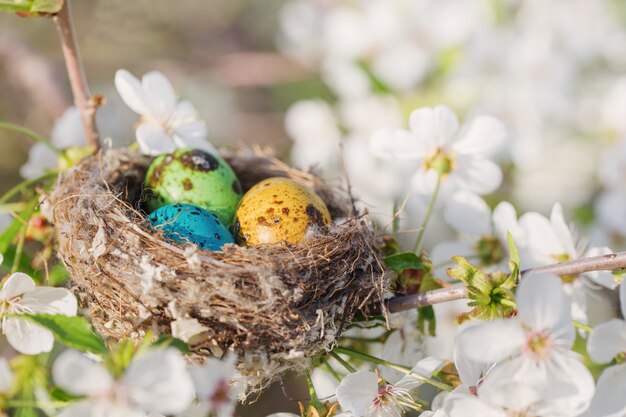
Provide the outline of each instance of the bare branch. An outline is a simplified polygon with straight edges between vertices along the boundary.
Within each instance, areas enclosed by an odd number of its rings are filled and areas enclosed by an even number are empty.
[[[617,271],[626,269],[626,252],[617,252],[617,253],[585,258],[557,264],[534,268],[522,271],[522,276],[531,272],[552,273],[561,276],[570,275],[574,275],[586,272],[605,270],[613,271]],[[389,312],[393,313],[450,301],[467,298],[467,289],[464,284],[455,284],[447,287],[418,294],[396,297],[392,298],[387,301],[387,307]]]
[[[70,0],[65,0],[62,9],[53,18],[57,28],[61,41],[67,69],[74,98],[75,104],[80,112],[86,139],[88,144],[99,149],[100,145],[99,137],[95,122],[95,115],[97,108],[101,103],[102,97],[92,97],[88,87],[86,77],[80,56],[79,50],[72,24],[70,4]]]

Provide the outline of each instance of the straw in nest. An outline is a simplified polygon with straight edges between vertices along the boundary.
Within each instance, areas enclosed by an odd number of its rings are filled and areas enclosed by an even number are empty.
[[[382,269],[374,247],[375,237],[367,216],[355,215],[349,198],[326,185],[315,176],[294,169],[256,150],[247,149],[226,157],[246,190],[260,180],[277,176],[288,177],[315,190],[326,203],[334,220],[333,226],[312,235],[300,246],[285,243],[252,247],[226,246],[223,252],[202,251],[194,245],[182,246],[171,244],[151,232],[138,204],[141,198],[143,178],[152,159],[126,150],[109,150],[88,158],[62,177],[49,197],[58,241],[58,253],[70,272],[74,288],[98,331],[115,339],[140,338],[149,330],[158,335],[168,333],[187,341],[197,359],[203,356],[221,356],[230,348],[238,354],[240,371],[247,377],[248,393],[257,392],[285,371],[307,369],[311,357],[330,349],[354,316],[368,305],[380,303],[385,285]]]

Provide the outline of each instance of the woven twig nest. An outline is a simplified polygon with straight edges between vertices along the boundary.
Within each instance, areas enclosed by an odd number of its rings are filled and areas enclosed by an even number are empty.
[[[192,244],[185,246],[172,244],[150,230],[143,214],[139,211],[143,179],[152,159],[126,150],[109,150],[88,158],[61,177],[49,198],[59,246],[59,255],[69,270],[76,293],[87,307],[95,328],[101,333],[116,339],[140,338],[148,331],[171,334],[187,341],[196,356],[221,356],[229,349],[235,349],[240,361],[239,366],[248,383],[249,393],[258,390],[288,369],[306,369],[312,356],[331,348],[341,332],[355,315],[369,305],[380,303],[384,289],[383,272],[374,245],[374,234],[367,216],[355,214],[351,201],[345,194],[328,186],[315,176],[292,168],[258,150],[244,149],[225,157],[237,174],[245,190],[265,178],[280,176],[288,177],[315,190],[326,203],[334,221],[332,226],[312,233],[302,245],[284,243],[252,247],[226,246],[224,252],[202,251]]]

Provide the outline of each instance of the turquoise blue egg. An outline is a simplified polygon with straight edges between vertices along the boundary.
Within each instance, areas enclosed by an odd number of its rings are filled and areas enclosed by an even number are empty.
[[[228,229],[216,215],[195,205],[178,203],[164,206],[157,209],[147,217],[153,226],[162,231],[167,238],[176,243],[192,243],[205,250],[220,251],[225,244],[230,243],[234,243],[234,238]]]

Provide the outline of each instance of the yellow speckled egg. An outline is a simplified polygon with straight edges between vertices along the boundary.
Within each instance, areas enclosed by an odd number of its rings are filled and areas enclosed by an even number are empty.
[[[323,201],[314,191],[287,178],[276,177],[263,180],[251,188],[243,197],[237,209],[233,232],[239,244],[246,245],[252,245],[282,242],[300,243],[304,238],[309,226],[322,226],[331,224],[331,218],[328,209]]]

